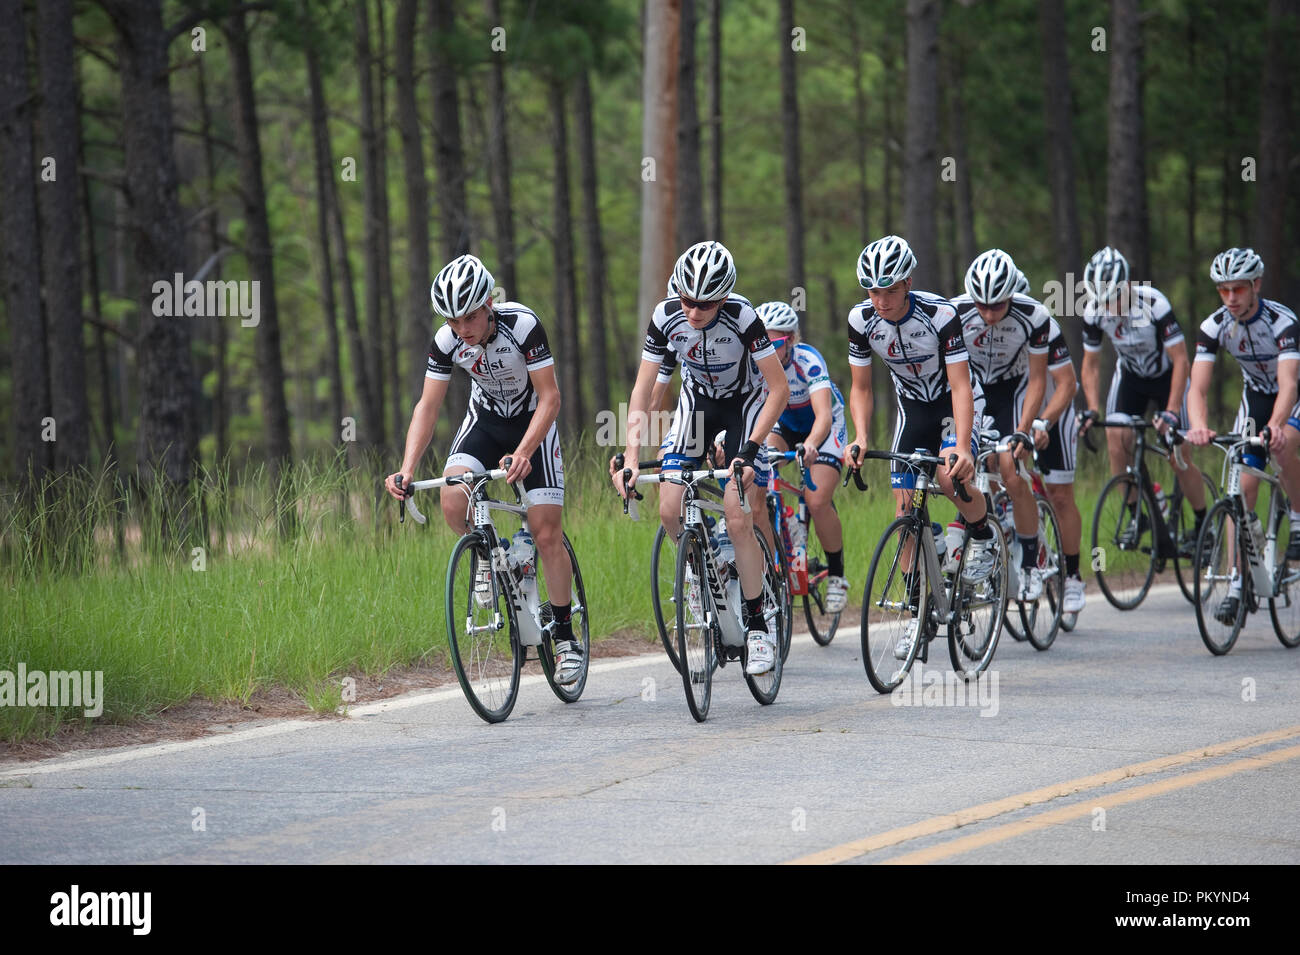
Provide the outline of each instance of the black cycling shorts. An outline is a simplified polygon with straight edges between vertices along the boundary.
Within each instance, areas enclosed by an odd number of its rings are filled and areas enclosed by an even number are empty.
[[[464,466],[478,472],[496,468],[500,459],[514,451],[531,423],[531,412],[508,419],[471,403],[452,444],[445,467]],[[545,437],[530,458],[531,470],[523,482],[527,495],[526,504],[551,504],[562,506],[564,501],[564,476],[562,455],[556,426],[553,422]]]

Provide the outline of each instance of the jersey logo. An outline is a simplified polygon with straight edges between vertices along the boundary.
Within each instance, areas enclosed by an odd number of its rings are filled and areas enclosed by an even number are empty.
[[[819,367],[821,366],[813,365],[808,368],[808,374],[814,376],[822,373],[822,369]]]

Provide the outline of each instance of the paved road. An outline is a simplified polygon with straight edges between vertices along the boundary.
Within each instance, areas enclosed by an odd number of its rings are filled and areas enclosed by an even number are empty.
[[[661,654],[597,664],[582,702],[567,707],[555,700],[540,676],[528,677],[507,723],[489,727],[472,714],[456,687],[356,709],[348,720],[272,722],[201,740],[74,756],[0,771],[0,862],[116,863],[687,862],[827,862],[1300,863],[1300,651],[1286,651],[1273,636],[1266,614],[1251,620],[1231,655],[1215,659],[1202,648],[1189,605],[1167,588],[1134,612],[1119,615],[1094,594],[1079,628],[1045,653],[1004,639],[982,704],[899,706],[872,691],[863,673],[855,631],[843,632],[828,649],[796,636],[779,701],[767,709],[755,704],[735,667],[721,672],[707,724],[691,721],[677,676]],[[946,673],[943,651],[932,654],[938,674]]]

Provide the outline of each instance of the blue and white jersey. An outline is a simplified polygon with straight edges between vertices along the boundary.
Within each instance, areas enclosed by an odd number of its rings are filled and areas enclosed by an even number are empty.
[[[811,431],[816,417],[812,401],[813,393],[828,389],[831,393],[832,421],[831,432],[835,432],[844,427],[844,403],[842,395],[829,376],[827,363],[822,355],[811,345],[799,342],[790,350],[789,363],[784,367],[791,394],[787,406],[779,419],[781,424],[797,432],[806,433]]]

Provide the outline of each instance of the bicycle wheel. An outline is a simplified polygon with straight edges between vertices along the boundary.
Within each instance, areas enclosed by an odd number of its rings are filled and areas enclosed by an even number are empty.
[[[453,551],[448,568],[445,597],[449,649],[457,678],[470,705],[481,718],[491,724],[507,719],[517,699],[524,648],[521,646],[507,579],[493,568],[486,539],[478,532],[472,532],[460,538]],[[486,591],[475,591],[480,570],[488,587]]]
[[[1124,473],[1115,476],[1106,484],[1098,499],[1092,522],[1092,552],[1097,582],[1109,602],[1119,610],[1129,610],[1138,606],[1146,596],[1154,577],[1157,559],[1157,550],[1154,538],[1153,504],[1148,490],[1140,492],[1138,480],[1134,475]]]
[[[930,586],[921,567],[919,523],[913,516],[896,518],[883,534],[874,552],[864,589],[860,631],[863,663],[870,683],[880,693],[889,693],[903,681],[915,660],[921,642],[925,637],[925,624],[929,610]],[[895,649],[910,630],[913,638],[903,659],[896,658]],[[910,552],[905,563],[905,551]]]
[[[975,541],[968,534],[960,563],[954,577],[953,619],[948,628],[950,657],[954,671],[968,679],[976,677],[988,667],[994,655],[1006,613],[1008,594],[1008,550],[1001,524],[990,520],[987,526],[992,530],[995,559],[993,568],[987,577],[974,582],[964,580],[966,564]]]
[[[745,674],[745,679],[753,696],[760,704],[769,705],[775,701],[781,684],[783,665],[789,647],[788,604],[788,576],[784,577],[774,563],[765,539],[756,532],[764,560],[763,611],[769,634],[782,634],[780,652],[776,654],[773,668],[766,673],[757,675]],[[746,657],[742,654],[742,662],[747,662]],[[783,588],[787,595],[781,596]]]
[[[583,664],[580,676],[574,683],[567,685],[556,684],[554,676],[554,663],[555,653],[553,633],[548,627],[552,620],[551,605],[548,598],[538,595],[543,600],[542,609],[543,644],[538,648],[540,661],[549,685],[556,696],[565,703],[575,702],[581,697],[588,676],[590,659],[590,642],[587,603],[581,573],[575,553],[566,533],[563,537],[563,543],[571,564],[572,571],[571,624],[574,638],[580,642],[583,655]]]
[[[1270,615],[1277,638],[1286,648],[1295,648],[1300,645],[1300,564],[1283,559],[1277,573],[1277,590],[1278,596],[1269,600]],[[1284,513],[1279,527],[1278,542],[1278,552],[1284,559],[1285,545],[1289,538],[1289,517]]]
[[[1226,620],[1219,619],[1220,606],[1229,594],[1233,567],[1249,571],[1238,537],[1233,533],[1235,499],[1223,499],[1208,512],[1197,541],[1194,581],[1194,605],[1200,634],[1205,645],[1214,655],[1224,655],[1233,647],[1244,623],[1247,602],[1244,586],[1237,591],[1238,603],[1236,613]]]
[[[1020,603],[1020,613],[1027,639],[1037,651],[1047,650],[1054,641],[1062,621],[1062,609],[1065,576],[1063,552],[1061,548],[1059,526],[1050,503],[1042,497],[1036,497],[1039,517],[1039,567],[1042,574],[1043,592],[1038,601],[1028,604]]]
[[[656,624],[661,641],[675,670],[680,671],[680,659],[678,654],[677,617],[674,600],[677,557],[677,542],[668,535],[661,523],[656,533],[651,554],[651,583],[652,603]]]
[[[1195,602],[1193,582],[1194,570],[1194,537],[1193,532],[1195,517],[1193,510],[1183,494],[1181,486],[1175,479],[1173,493],[1170,498],[1170,513],[1167,519],[1173,536],[1174,550],[1173,565],[1180,589],[1189,602]],[[1200,471],[1206,495],[1207,507],[1219,498],[1218,491],[1213,481],[1204,471]]]
[[[776,543],[776,552],[774,557],[761,533],[755,527],[755,532],[762,546],[765,557],[765,568],[771,566],[777,570],[773,582],[781,587],[777,592],[782,602],[782,612],[783,628],[778,641],[782,663],[788,658],[792,638],[791,587],[791,570],[787,553],[780,535],[775,533],[774,499],[769,495],[766,499],[768,517],[774,532],[774,539]]]
[[[1025,624],[1022,619],[1019,602],[1008,599],[1004,619],[1004,629],[1017,642],[1025,642]],[[1012,507],[1009,496],[1004,489],[999,489],[990,499],[990,519],[1011,521]],[[1008,589],[1013,592],[1018,589],[1018,580],[1012,580],[1012,574],[1019,574],[1019,566],[1015,559],[1017,552],[1013,545],[1014,523],[1009,526],[1003,523],[1004,534],[1009,546]]]
[[[825,554],[809,517],[804,529],[806,541],[805,556],[807,583],[807,591],[802,598],[804,616],[814,641],[820,646],[827,646],[833,641],[842,612],[828,612],[825,608],[829,569]]]
[[[687,527],[679,537],[675,581],[677,631],[680,666],[679,670],[685,689],[688,706],[694,719],[701,722],[707,717],[711,696],[711,683],[715,660],[714,629],[717,613],[706,578],[705,561],[710,559],[697,531]]]

